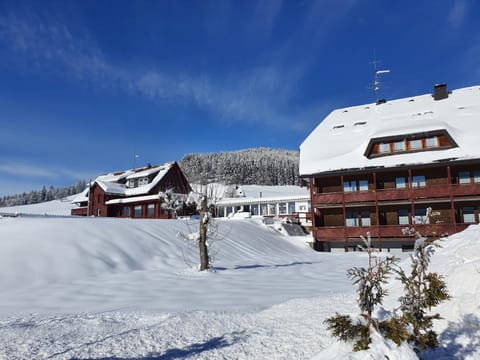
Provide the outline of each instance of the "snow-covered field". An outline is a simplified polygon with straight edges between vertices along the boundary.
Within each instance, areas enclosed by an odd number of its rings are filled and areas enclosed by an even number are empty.
[[[198,273],[195,269],[197,249],[177,234],[194,232],[199,224],[183,220],[146,220],[91,218],[18,217],[0,219],[0,359],[343,359],[386,359],[406,359],[417,358],[409,349],[386,343],[375,344],[369,352],[350,353],[351,345],[338,343],[326,331],[322,321],[336,312],[356,314],[355,290],[345,275],[347,267],[366,264],[366,253],[330,254],[313,252],[306,244],[308,237],[286,237],[263,225],[249,220],[219,220],[219,238],[213,246],[215,272]],[[443,347],[422,357],[428,359],[480,359],[480,226],[472,226],[464,232],[444,240],[433,260],[432,269],[446,276],[453,299],[437,308],[445,318],[435,324]],[[392,308],[400,291],[398,284],[392,284],[392,295],[385,303],[386,308]]]

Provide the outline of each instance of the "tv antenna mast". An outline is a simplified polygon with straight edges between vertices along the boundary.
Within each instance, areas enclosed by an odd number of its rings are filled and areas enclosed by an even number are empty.
[[[381,61],[377,59],[375,55],[374,56],[374,60],[370,63],[374,65],[374,90],[377,103],[380,99],[381,84],[380,79],[380,75],[390,73],[390,70],[386,69],[381,70],[377,68],[377,65],[381,64]]]

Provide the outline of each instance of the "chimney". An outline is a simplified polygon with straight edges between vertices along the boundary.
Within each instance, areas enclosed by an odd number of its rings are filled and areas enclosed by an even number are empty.
[[[437,84],[435,85],[434,86],[434,93],[433,95],[435,101],[440,100],[448,98],[447,84]]]

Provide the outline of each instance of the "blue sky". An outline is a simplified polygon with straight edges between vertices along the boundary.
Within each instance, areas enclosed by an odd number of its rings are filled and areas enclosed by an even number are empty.
[[[67,1],[0,1],[0,195],[40,189],[44,185],[64,186],[109,171],[132,168],[134,154],[138,154],[137,166],[181,159],[186,153],[227,151],[256,147],[296,149],[317,124],[333,109],[375,101],[372,87],[374,54],[391,73],[384,76],[384,98],[396,98],[429,93],[435,83],[447,83],[450,89],[480,84],[480,2],[475,0],[402,1],[394,2],[360,0],[322,1],[179,0],[171,1]]]

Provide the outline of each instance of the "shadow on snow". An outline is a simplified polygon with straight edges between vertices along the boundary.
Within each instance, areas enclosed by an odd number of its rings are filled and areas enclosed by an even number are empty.
[[[208,351],[227,347],[232,345],[237,342],[245,340],[245,331],[238,331],[230,334],[226,334],[222,336],[212,338],[202,343],[196,343],[183,348],[168,349],[164,354],[151,354],[141,357],[134,357],[128,358],[120,357],[116,357],[94,358],[98,360],[168,360],[181,359]],[[87,360],[90,358],[77,358],[75,357],[71,360]]]

